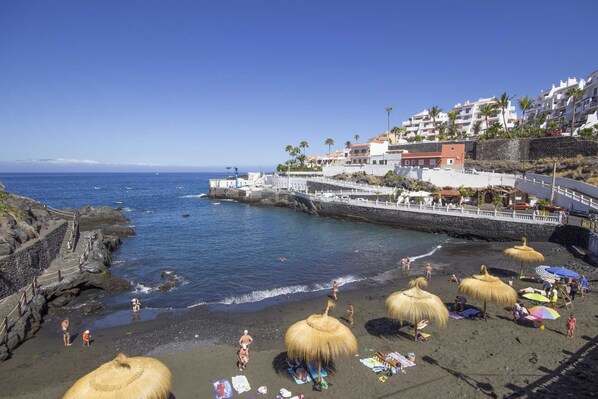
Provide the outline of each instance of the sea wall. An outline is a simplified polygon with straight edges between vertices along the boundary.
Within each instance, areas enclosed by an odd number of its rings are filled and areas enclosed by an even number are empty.
[[[546,138],[495,139],[484,141],[471,140],[448,142],[465,144],[466,158],[481,160],[508,160],[512,161],[529,160],[536,160],[553,157],[562,158],[571,158],[578,155],[587,156],[598,156],[598,142],[594,141],[583,140],[576,137],[550,137]],[[390,149],[404,149],[410,152],[435,152],[440,151],[442,143],[438,142],[420,143],[397,145],[392,145]]]
[[[51,263],[58,255],[66,233],[68,222],[63,220],[58,226],[43,236],[36,240],[29,241],[20,247],[15,252],[0,259],[0,299],[17,292],[20,288],[32,282],[33,278],[41,274],[42,271],[49,267]]]
[[[397,209],[389,209],[359,206],[344,203],[313,200],[304,194],[291,195],[283,191],[263,190],[259,195],[255,192],[240,195],[236,189],[226,189],[226,191],[209,190],[211,198],[232,199],[257,205],[269,205],[282,206],[320,216],[385,225],[399,228],[442,234],[475,240],[492,241],[518,241],[523,235],[532,241],[547,241],[556,242],[562,245],[579,245],[585,248],[589,245],[590,235],[589,230],[574,226],[556,226],[547,224],[519,223],[507,220],[497,220],[465,217],[451,214],[443,215]],[[318,190],[327,189],[325,184],[316,186]]]

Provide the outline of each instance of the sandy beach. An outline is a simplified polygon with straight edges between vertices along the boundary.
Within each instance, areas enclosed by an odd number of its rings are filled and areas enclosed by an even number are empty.
[[[397,270],[379,281],[368,281],[352,287],[341,287],[338,303],[329,314],[344,318],[349,303],[355,307],[355,323],[351,328],[358,340],[359,352],[353,356],[336,359],[329,367],[329,390],[314,392],[311,384],[296,385],[286,370],[284,334],[290,325],[315,313],[323,313],[330,292],[321,292],[320,296],[301,301],[282,298],[280,304],[258,311],[215,311],[201,307],[161,315],[156,319],[93,331],[91,348],[82,348],[80,331],[83,321],[71,315],[74,334],[73,346],[64,348],[58,325],[66,310],[50,311],[36,336],[17,349],[12,359],[0,364],[1,398],[59,398],[80,377],[122,352],[129,356],[148,355],[162,360],[172,371],[174,378],[172,393],[173,398],[215,398],[210,380],[228,379],[239,374],[246,375],[252,390],[233,397],[254,398],[260,385],[268,386],[268,394],[260,397],[275,398],[281,387],[309,398],[398,398],[406,394],[421,397],[477,398],[528,397],[543,398],[596,396],[594,378],[598,376],[598,296],[593,292],[584,299],[577,297],[573,311],[578,320],[575,338],[565,337],[565,321],[570,309],[558,309],[563,317],[554,321],[546,321],[546,330],[541,330],[515,324],[508,309],[490,304],[488,320],[451,320],[443,330],[432,324],[424,330],[432,336],[425,342],[415,342],[403,332],[409,329],[389,319],[384,308],[385,299],[392,292],[406,288],[409,279],[424,275],[424,264],[429,260],[434,268],[432,282],[427,289],[451,304],[457,294],[457,284],[449,282],[450,273],[466,276],[478,271],[482,263],[487,264],[493,274],[509,279],[518,269],[518,264],[503,257],[500,251],[513,243],[464,243],[444,247],[432,256],[414,263],[408,276]],[[383,383],[357,359],[373,356],[376,351],[415,352],[417,365]],[[573,257],[565,248],[549,243],[529,243],[546,256],[546,264],[563,264],[586,274],[590,281],[598,277],[593,266]],[[238,338],[246,328],[255,340],[251,348],[249,365],[245,372],[239,372],[235,363]],[[514,279],[514,289],[541,286]],[[469,300],[468,305],[482,307],[481,303]],[[531,266],[527,268],[528,276],[534,271]]]

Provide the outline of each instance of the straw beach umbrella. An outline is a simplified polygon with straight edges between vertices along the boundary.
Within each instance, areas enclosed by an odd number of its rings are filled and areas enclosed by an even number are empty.
[[[515,245],[514,247],[505,249],[502,254],[507,257],[511,258],[521,261],[520,276],[521,279],[523,276],[523,267],[524,263],[538,263],[544,261],[544,256],[540,253],[536,251],[532,248],[527,246],[527,237],[521,237],[522,245]]]
[[[462,280],[458,287],[459,292],[478,300],[482,300],[484,304],[483,313],[483,317],[486,318],[486,308],[487,302],[494,302],[506,306],[513,306],[517,299],[517,293],[513,288],[503,282],[498,278],[489,274],[485,265],[481,265],[481,275],[476,275]]]
[[[321,367],[322,361],[326,361],[338,355],[345,355],[357,353],[357,341],[351,330],[334,317],[328,315],[330,307],[335,305],[329,300],[328,304],[324,313],[311,315],[306,319],[295,323],[288,329],[285,335],[285,344],[287,348],[288,356],[292,358],[298,358],[307,362],[317,358],[318,362],[318,380],[321,381]]]
[[[168,368],[158,360],[147,357],[135,357],[129,358],[120,352],[116,358],[81,378],[68,390],[63,399],[139,399],[165,399],[169,398],[172,381],[172,375]]]
[[[441,326],[445,326],[448,320],[448,311],[442,300],[437,296],[430,293],[421,288],[426,287],[428,283],[423,276],[409,282],[411,288],[407,290],[395,292],[388,297],[386,301],[386,306],[388,313],[391,317],[401,321],[405,320],[412,321],[414,325],[414,337],[417,342],[417,330],[419,322],[426,319],[433,320]]]

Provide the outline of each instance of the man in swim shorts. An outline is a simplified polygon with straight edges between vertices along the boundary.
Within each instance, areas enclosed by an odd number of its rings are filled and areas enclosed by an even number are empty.
[[[244,330],[243,334],[240,338],[239,340],[239,344],[241,347],[245,345],[247,348],[248,351],[249,347],[253,341],[252,337],[248,334],[248,330]]]
[[[71,346],[70,339],[70,334],[68,330],[69,328],[69,322],[68,318],[66,318],[62,321],[61,326],[61,328],[63,336],[63,341],[65,346]]]

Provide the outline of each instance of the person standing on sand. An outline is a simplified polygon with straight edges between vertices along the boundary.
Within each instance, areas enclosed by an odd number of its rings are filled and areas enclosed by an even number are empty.
[[[410,262],[411,262],[409,257],[407,257],[406,260],[406,271],[409,271],[410,267]]]
[[[69,328],[69,322],[68,318],[65,318],[61,323],[61,330],[62,330],[64,346],[70,346],[72,345],[70,341],[70,334],[68,330]]]
[[[551,296],[550,300],[551,308],[556,310],[558,299],[557,287],[553,287]]]
[[[253,341],[253,338],[248,334],[248,330],[244,330],[243,335],[240,337],[239,342],[239,346],[241,347],[246,346],[246,348],[248,351],[249,347]]]
[[[86,330],[83,334],[82,336],[83,344],[84,347],[89,347],[90,345],[90,341],[91,335],[89,330]]]
[[[349,304],[349,306],[347,312],[347,319],[350,325],[353,325],[354,323],[354,309],[352,304]]]
[[[404,256],[401,260],[401,265],[402,271],[405,271],[406,269],[406,259]]]
[[[574,313],[571,313],[567,320],[566,324],[567,332],[567,337],[573,338],[571,337],[573,337],[576,326],[576,319],[573,314]]]
[[[332,298],[335,300],[337,300],[337,296],[339,289],[339,287],[336,281],[333,281],[332,288]]]
[[[426,279],[429,281],[431,281],[432,275],[432,268],[430,263],[428,262],[425,267],[426,275]]]
[[[246,368],[249,361],[249,354],[247,345],[243,344],[237,353],[238,355],[238,360],[237,364],[239,371],[244,371]]]
[[[588,281],[585,276],[586,275],[582,275],[582,278],[580,282],[581,288],[581,293],[582,299],[588,291]]]

